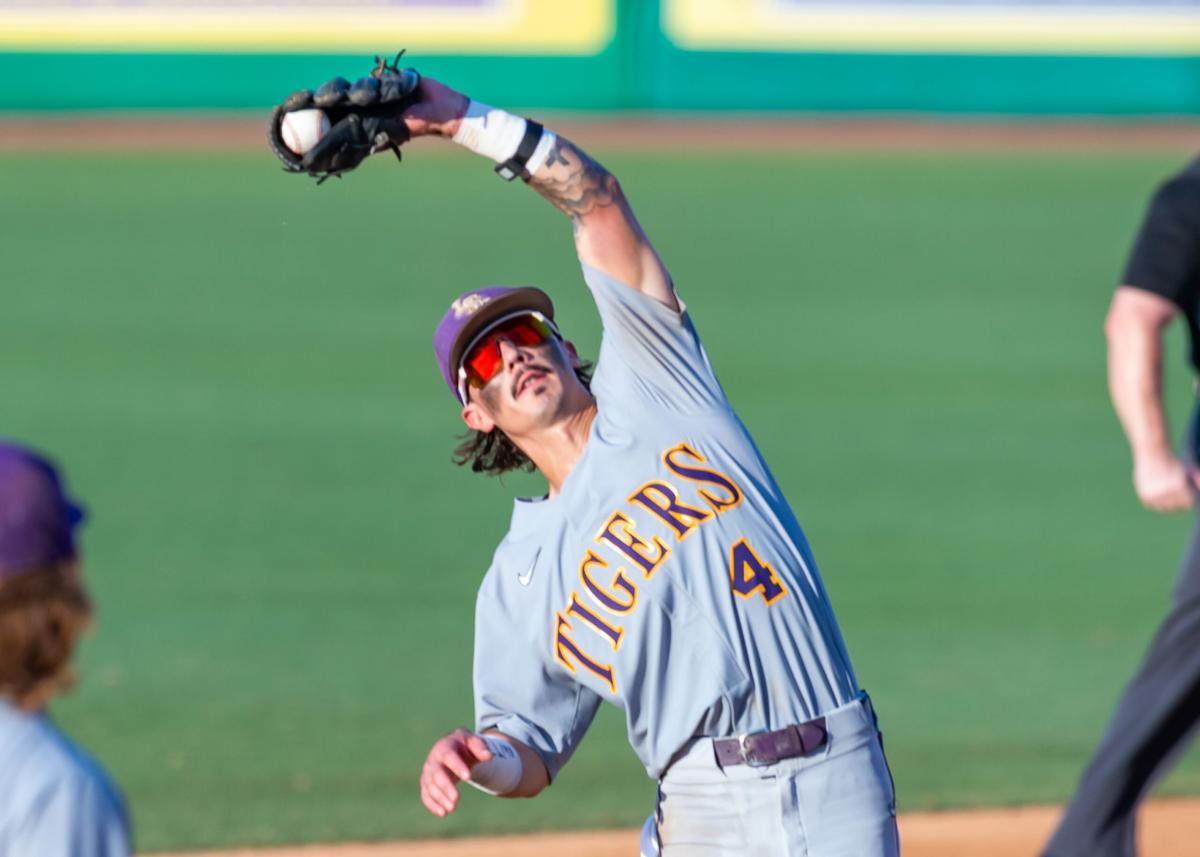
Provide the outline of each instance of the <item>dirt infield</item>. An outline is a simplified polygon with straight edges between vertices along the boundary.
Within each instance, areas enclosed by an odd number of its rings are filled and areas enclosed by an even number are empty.
[[[570,138],[585,141],[597,150],[675,148],[702,151],[756,150],[761,151],[1080,151],[1194,151],[1200,143],[1200,122],[1003,121],[970,119],[772,117],[748,116],[715,120],[702,116],[643,117],[619,115],[596,119],[567,115],[541,117]],[[167,150],[175,151],[266,150],[264,115],[215,113],[71,114],[0,114],[0,151]]]
[[[482,853],[492,857],[549,857],[566,853],[573,857],[634,857],[638,852],[638,830],[618,830],[375,844],[322,845],[288,848],[195,853],[187,857],[473,857]],[[905,814],[899,819],[904,857],[1036,857],[1060,812],[1057,807],[1028,807],[1011,809]],[[1142,857],[1193,857],[1200,849],[1200,799],[1154,801],[1143,810],[1140,837]]]

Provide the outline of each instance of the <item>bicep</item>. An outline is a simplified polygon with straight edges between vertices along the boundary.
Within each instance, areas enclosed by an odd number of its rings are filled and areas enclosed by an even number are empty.
[[[617,206],[599,210],[577,221],[575,228],[576,251],[581,262],[603,272],[677,312],[680,306],[670,278],[656,251],[645,234],[622,194],[622,203]]]

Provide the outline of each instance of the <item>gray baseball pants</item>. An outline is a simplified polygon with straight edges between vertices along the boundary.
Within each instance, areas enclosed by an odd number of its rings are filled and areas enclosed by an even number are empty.
[[[740,764],[723,768],[716,761],[711,739],[701,739],[674,763],[660,782],[657,828],[662,857],[752,857],[899,857],[894,788],[870,702],[865,697],[825,715],[829,741],[812,753],[759,768]]]
[[[1136,811],[1140,801],[1186,748],[1200,718],[1200,522],[1198,518],[1173,594],[1170,611],[1162,622],[1136,674],[1129,683],[1061,821],[1046,848],[1045,857],[1132,857],[1136,854],[1135,833]]]

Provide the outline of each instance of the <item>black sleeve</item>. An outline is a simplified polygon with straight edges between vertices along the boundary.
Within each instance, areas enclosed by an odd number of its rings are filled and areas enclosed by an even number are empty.
[[[1200,268],[1200,175],[1189,172],[1166,181],[1156,192],[1151,201],[1127,264],[1123,284],[1152,292],[1170,300],[1186,312],[1190,311],[1196,286],[1197,273]]]

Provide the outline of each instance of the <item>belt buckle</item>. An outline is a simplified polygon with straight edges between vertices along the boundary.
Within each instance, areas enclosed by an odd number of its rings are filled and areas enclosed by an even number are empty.
[[[747,734],[741,738],[742,757],[746,765],[750,767],[762,767],[774,764],[779,761],[775,754],[769,753],[761,753],[757,748],[761,741],[755,740],[770,734],[766,732]]]

